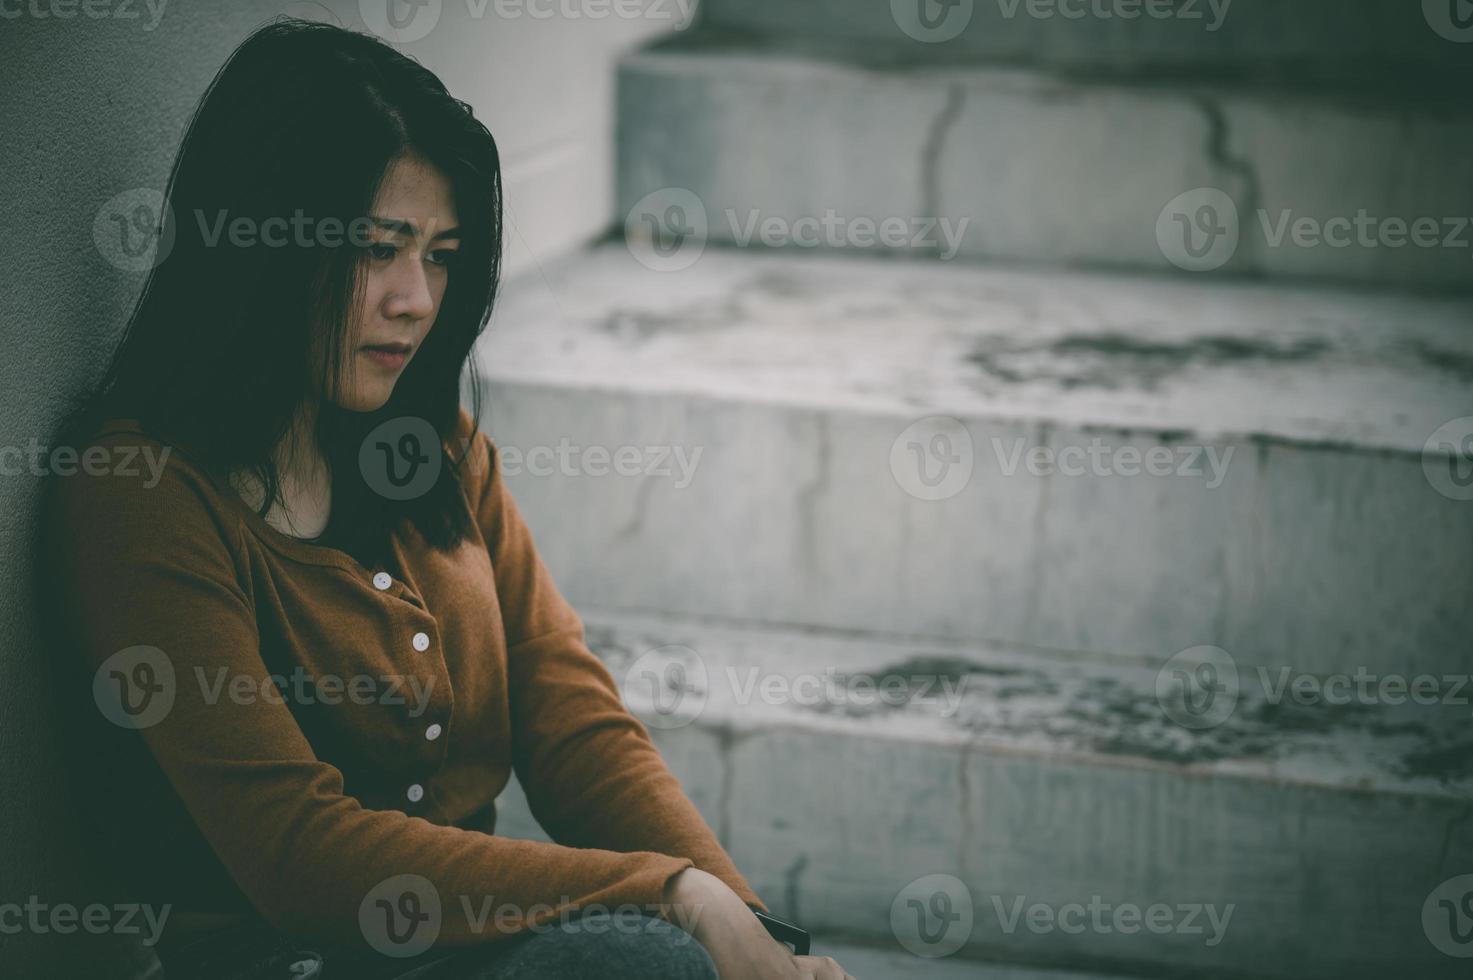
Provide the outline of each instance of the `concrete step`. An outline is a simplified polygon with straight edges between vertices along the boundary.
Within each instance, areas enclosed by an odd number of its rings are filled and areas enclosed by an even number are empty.
[[[1473,625],[1473,490],[1454,481],[1452,452],[1473,425],[1473,301],[1319,290],[708,248],[681,272],[655,272],[613,242],[507,286],[475,359],[490,396],[480,422],[511,455],[507,478],[559,583],[575,603],[807,626],[995,641],[1164,662],[1178,651],[1205,644],[1225,647],[1240,662],[1314,673],[1466,673]]]
[[[667,238],[804,249],[870,250],[946,260],[999,260],[1178,272],[1198,276],[1274,276],[1466,291],[1473,287],[1473,184],[1461,178],[1473,162],[1473,112],[1468,103],[1285,91],[1182,80],[1132,83],[997,66],[874,66],[786,54],[757,46],[709,49],[684,40],[626,58],[619,71],[618,178],[620,210],[632,228],[651,227]]]
[[[989,646],[766,629],[584,609],[587,641],[621,685],[625,702],[645,723],[672,768],[764,901],[817,934],[881,947],[916,964],[998,961],[1149,976],[1354,977],[1450,977],[1467,968],[1452,934],[1423,909],[1439,886],[1473,870],[1473,771],[1468,768],[1467,709],[1277,704],[1247,684],[1208,727],[1188,718],[1154,669]],[[518,791],[503,796],[498,834],[540,837]]]
[[[1041,65],[1077,71],[1166,72],[1301,81],[1367,82],[1381,87],[1412,82],[1427,85],[1430,76],[1466,76],[1471,61],[1463,44],[1473,38],[1473,26],[1455,0],[1293,0],[1157,0],[894,0],[888,3],[859,0],[704,0],[698,34],[737,37],[751,43],[897,63],[922,61],[995,62]]]
[[[813,954],[833,957],[850,974],[860,980],[910,980],[918,976],[933,980],[1130,980],[1118,974],[1107,975],[1091,971],[1086,973],[1022,966],[993,961],[961,960],[950,958],[923,961],[908,952],[872,947],[820,935],[813,938]]]

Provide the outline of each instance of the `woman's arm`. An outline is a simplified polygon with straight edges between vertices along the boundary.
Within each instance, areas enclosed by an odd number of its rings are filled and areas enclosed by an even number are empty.
[[[695,866],[723,880],[749,907],[770,911],[744,879],[653,744],[645,727],[624,705],[611,673],[585,644],[582,621],[560,593],[538,555],[529,530],[503,480],[495,447],[485,432],[478,432],[465,465],[479,480],[476,514],[490,553],[508,639],[509,693],[512,714],[514,766],[534,816],[554,839],[568,845],[626,851],[651,851],[691,858]],[[468,431],[470,416],[462,410],[462,431]]]
[[[677,921],[693,921],[690,932],[707,950],[717,967],[721,980],[854,980],[835,960],[825,956],[794,956],[787,947],[773,940],[750,910],[724,882],[693,866],[678,873],[667,882],[665,900]]]
[[[770,936],[751,910],[770,911],[739,872],[659,754],[643,725],[625,708],[612,675],[584,643],[582,622],[557,589],[535,549],[531,535],[501,477],[494,443],[481,433],[466,460],[469,471],[484,478],[476,512],[490,553],[507,634],[514,765],[534,816],[556,841],[576,846],[665,853],[691,859],[695,863],[668,878],[661,900],[666,918],[687,931],[708,950],[723,980],[854,980],[829,956],[796,956]]]
[[[250,598],[241,583],[251,581],[241,556],[238,520],[221,513],[202,473],[174,453],[156,486],[116,475],[59,477],[44,530],[52,583],[66,612],[65,632],[91,672],[125,647],[155,646],[167,657],[173,703],[162,719],[136,730],[116,728],[116,738],[142,738],[223,866],[262,916],[281,930],[353,947],[364,942],[362,912],[374,902],[370,893],[396,875],[421,876],[440,901],[439,942],[450,944],[490,941],[502,934],[494,922],[477,925],[462,909],[513,906],[527,914],[520,924],[541,924],[573,905],[659,904],[666,881],[693,862],[649,851],[625,853],[509,839],[432,823],[397,810],[370,810],[344,792],[342,771],[318,758],[268,677]],[[107,684],[139,682],[158,689],[164,675],[104,677]],[[229,685],[239,678],[267,696],[232,698]]]

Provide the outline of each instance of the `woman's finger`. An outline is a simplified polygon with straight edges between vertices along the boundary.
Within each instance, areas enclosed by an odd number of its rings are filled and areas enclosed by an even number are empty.
[[[805,976],[814,980],[854,980],[832,957],[824,956],[797,956],[796,959]]]

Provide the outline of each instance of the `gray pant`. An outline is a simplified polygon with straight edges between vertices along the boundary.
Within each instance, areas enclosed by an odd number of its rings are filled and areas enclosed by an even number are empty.
[[[607,916],[597,920],[593,928],[576,919],[542,931],[524,934],[482,947],[465,949],[407,971],[373,974],[374,980],[562,980],[719,980],[716,968],[705,948],[689,934],[668,922],[649,916],[641,916],[638,925],[612,923]],[[326,962],[322,980],[358,980],[363,973],[334,971],[332,962]]]
[[[631,917],[597,916],[567,919],[488,943],[446,951],[432,949],[411,959],[330,951],[314,952],[261,924],[193,945],[191,949],[164,957],[164,980],[251,980],[299,975],[316,980],[579,980],[718,980],[717,970],[705,948],[684,930],[651,915]],[[315,972],[299,972],[315,964]]]

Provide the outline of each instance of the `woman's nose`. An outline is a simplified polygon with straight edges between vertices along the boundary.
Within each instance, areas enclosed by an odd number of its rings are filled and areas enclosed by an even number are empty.
[[[386,306],[386,313],[390,316],[413,316],[419,318],[427,317],[434,311],[434,299],[423,263],[415,256],[402,263],[402,267],[394,271]]]

